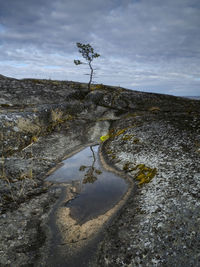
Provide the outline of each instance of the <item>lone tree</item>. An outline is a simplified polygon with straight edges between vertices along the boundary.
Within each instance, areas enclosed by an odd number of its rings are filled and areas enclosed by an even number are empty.
[[[94,58],[97,58],[101,55],[97,53],[94,53],[94,51],[93,47],[89,44],[76,43],[76,44],[78,48],[79,54],[80,52],[82,56],[86,61],[86,63],[79,60],[74,60],[75,65],[86,64],[88,64],[90,69],[90,79],[88,83],[88,90],[90,90],[91,86],[91,84],[93,76],[94,70],[92,66],[92,62]]]

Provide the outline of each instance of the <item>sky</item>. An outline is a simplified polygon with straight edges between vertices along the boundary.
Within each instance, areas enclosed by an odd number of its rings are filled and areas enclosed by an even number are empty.
[[[76,46],[76,42],[89,43],[100,56],[92,61],[95,70],[94,83],[101,83],[109,85],[119,86],[135,90],[184,96],[200,96],[200,0],[69,0],[0,0],[0,74],[16,78],[38,78],[88,82],[90,72],[87,64],[76,66],[73,61],[77,59],[82,60],[81,56]]]

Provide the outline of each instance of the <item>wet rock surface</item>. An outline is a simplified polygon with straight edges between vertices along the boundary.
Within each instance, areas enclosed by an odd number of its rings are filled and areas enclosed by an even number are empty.
[[[96,258],[90,266],[199,266],[199,256],[200,243],[199,228],[200,146],[200,101],[192,100],[165,95],[151,94],[100,85],[94,86],[92,91],[87,92],[87,85],[73,82],[66,82],[28,79],[24,80],[18,80],[0,76],[0,151],[1,155],[0,160],[0,266],[45,266],[45,255],[47,255],[51,234],[47,226],[50,214],[61,193],[60,188],[44,182],[47,173],[59,163],[63,158],[81,147],[99,140],[100,136],[105,135],[109,132],[109,138],[102,146],[103,155],[108,164],[130,176],[135,184],[135,189],[105,232],[105,239],[101,242]],[[144,183],[149,179],[150,183]]]

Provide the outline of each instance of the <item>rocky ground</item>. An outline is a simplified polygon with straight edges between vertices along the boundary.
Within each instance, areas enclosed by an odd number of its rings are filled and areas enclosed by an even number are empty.
[[[108,141],[106,145],[106,149],[109,162],[118,168],[124,170],[136,180],[138,179],[140,184],[137,193],[131,196],[125,206],[109,228],[105,239],[100,246],[98,254],[97,266],[199,266],[200,262],[200,212],[200,204],[199,200],[200,194],[200,127],[199,114],[187,115],[183,113],[173,114],[161,114],[158,112],[155,114],[137,114],[133,117],[126,118],[112,126],[117,129],[127,129],[124,133]],[[148,177],[156,168],[156,174],[149,183],[142,184],[140,176],[148,181]]]
[[[100,136],[107,134],[108,139],[102,145],[103,154],[107,163],[132,178],[135,184],[135,189],[123,207],[110,225],[105,231],[105,238],[101,243],[95,259],[90,265],[95,266],[199,266],[200,254],[199,215],[200,159],[200,101],[174,97],[166,95],[150,94],[101,85],[94,85],[91,92],[87,92],[87,85],[79,83],[29,79],[25,80],[18,80],[0,76],[0,138],[1,142],[0,151],[1,155],[0,186],[0,266],[41,266],[42,258],[49,241],[50,234],[47,225],[49,215],[60,194],[60,189],[44,182],[47,173],[61,161],[65,156],[86,145],[98,141]]]

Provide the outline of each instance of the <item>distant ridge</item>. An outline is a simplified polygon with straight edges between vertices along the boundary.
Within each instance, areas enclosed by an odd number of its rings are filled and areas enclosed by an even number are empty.
[[[200,100],[200,96],[185,96],[185,98],[196,99],[196,100]]]

